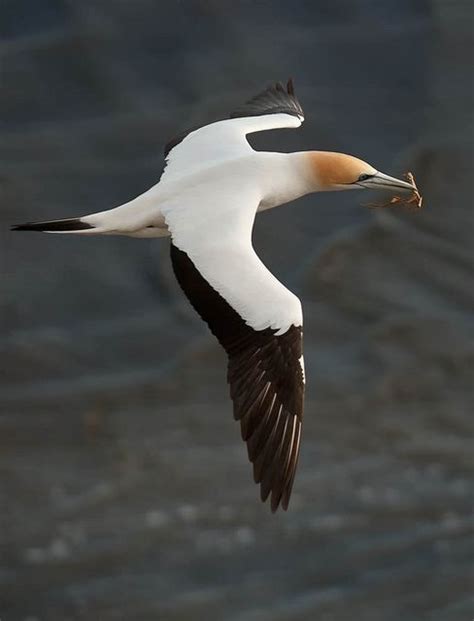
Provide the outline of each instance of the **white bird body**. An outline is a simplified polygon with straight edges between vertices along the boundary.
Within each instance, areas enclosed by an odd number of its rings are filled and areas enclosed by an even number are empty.
[[[253,464],[255,481],[261,483],[261,496],[264,501],[271,493],[272,511],[280,505],[287,509],[298,459],[302,419],[305,376],[302,351],[302,312],[300,300],[269,271],[257,256],[252,244],[252,231],[256,213],[286,203],[310,192],[377,187],[412,189],[410,184],[385,175],[361,160],[345,154],[313,151],[286,154],[254,151],[246,139],[247,134],[271,129],[300,127],[304,114],[289,81],[286,91],[279,83],[258,95],[236,112],[231,119],[216,122],[193,131],[167,148],[167,164],[159,182],[140,196],[116,208],[73,219],[18,225],[16,229],[89,235],[117,234],[139,237],[171,237],[171,259],[178,282],[194,307],[228,353],[228,379],[234,406],[234,417],[241,422],[242,437],[247,443],[249,457]]]
[[[137,237],[161,237],[170,235],[164,212],[169,213],[171,205],[185,204],[193,209],[193,219],[211,208],[209,226],[220,212],[237,208],[234,199],[232,208],[228,201],[247,191],[257,200],[251,204],[254,212],[272,208],[295,199],[313,190],[311,169],[306,152],[290,153],[256,152],[245,139],[248,133],[281,127],[298,127],[302,121],[286,114],[270,115],[276,118],[260,117],[240,118],[217,122],[190,133],[182,142],[172,149],[160,181],[145,192],[131,201],[113,209],[82,217],[82,221],[95,227],[76,232],[83,234],[119,234]],[[219,207],[213,207],[220,201]],[[214,231],[210,229],[211,238]]]
[[[299,154],[251,153],[221,162],[185,177],[185,183],[177,183],[173,180],[166,184],[159,202],[159,209],[168,227],[173,233],[173,243],[187,254],[212,287],[221,294],[252,328],[259,330],[269,327],[283,334],[292,324],[300,326],[302,322],[301,304],[298,299],[281,284],[262,263],[254,251],[251,238],[254,220],[259,205],[270,203],[275,206],[304,193],[306,188],[303,176],[300,184],[294,184],[294,168],[303,167],[303,157]],[[207,241],[203,245],[203,236]]]

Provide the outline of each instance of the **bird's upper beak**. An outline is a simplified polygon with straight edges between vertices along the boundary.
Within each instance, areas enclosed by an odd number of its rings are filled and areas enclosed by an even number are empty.
[[[378,171],[375,175],[364,181],[358,182],[359,185],[369,189],[380,189],[398,191],[407,191],[412,192],[416,189],[415,186],[410,183],[390,176]]]

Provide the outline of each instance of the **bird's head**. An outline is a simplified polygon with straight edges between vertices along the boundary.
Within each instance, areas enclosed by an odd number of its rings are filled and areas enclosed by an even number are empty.
[[[391,190],[395,192],[406,191],[411,192],[415,189],[412,184],[395,178],[378,171],[374,167],[360,159],[350,155],[333,152],[309,151],[310,166],[316,188],[320,191],[359,189],[378,189]]]

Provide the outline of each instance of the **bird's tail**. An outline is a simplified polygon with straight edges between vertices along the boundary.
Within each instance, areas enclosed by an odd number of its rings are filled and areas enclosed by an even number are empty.
[[[115,234],[142,237],[156,237],[168,235],[167,229],[164,218],[159,210],[157,194],[153,188],[140,196],[126,203],[115,208],[82,216],[78,218],[72,218],[56,220],[24,223],[13,226],[11,230],[28,231],[38,231],[50,233],[63,233],[105,235]]]
[[[87,217],[83,218],[73,218],[35,222],[29,222],[12,226],[10,230],[29,231],[38,231],[52,233],[93,233],[96,228],[93,224],[86,222]]]

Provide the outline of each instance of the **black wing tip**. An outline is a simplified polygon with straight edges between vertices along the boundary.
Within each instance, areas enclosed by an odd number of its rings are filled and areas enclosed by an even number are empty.
[[[68,219],[48,221],[38,222],[30,222],[14,225],[11,226],[10,231],[26,231],[49,232],[73,231],[93,229],[94,227],[78,218],[74,218],[72,219]]]
[[[212,288],[185,252],[171,242],[170,251],[172,266],[179,284],[195,309],[209,327],[229,355],[228,380],[234,407],[234,419],[240,421],[242,438],[247,442],[248,457],[253,466],[253,476],[255,483],[260,484],[260,496],[263,503],[271,496],[270,507],[273,514],[280,507],[286,511],[290,500],[298,459],[303,408],[304,384],[299,360],[302,353],[302,327],[293,325],[282,335],[276,336],[273,328],[256,331],[250,327],[217,291]]]
[[[289,494],[281,493],[277,493],[269,491],[267,494],[261,494],[261,501],[265,503],[271,493],[270,506],[271,514],[275,514],[280,509],[286,512],[289,508],[290,496]]]
[[[269,86],[262,92],[258,94],[230,114],[230,118],[239,118],[248,116],[259,115],[282,112],[302,118],[304,115],[302,108],[295,94],[293,79],[290,77],[287,81],[286,87],[280,82],[276,82]],[[167,159],[171,151],[178,145],[192,132],[200,128],[197,124],[178,134],[166,143],[164,149],[164,157]],[[266,97],[274,98],[272,104],[275,108],[274,110],[260,110],[255,108],[254,104]],[[275,94],[280,101],[279,105],[274,99]]]
[[[305,117],[302,108],[295,94],[293,78],[289,77],[285,87],[281,81],[274,82],[263,91],[254,96],[230,115],[230,118],[237,118],[247,116],[255,116],[276,113],[284,113],[299,117]]]
[[[273,89],[294,97],[295,96],[294,83],[292,78],[290,77],[287,81],[286,85],[286,89],[282,82],[278,81],[273,84],[272,86],[268,87],[268,91]]]
[[[284,511],[287,512],[289,505],[289,503],[285,504],[282,502],[278,501],[277,503],[273,504],[271,504],[271,511],[272,515],[277,513],[279,509]]]
[[[288,510],[290,501],[291,493],[291,489],[275,490],[277,489],[271,490],[271,489],[264,493],[262,486],[261,489],[261,498],[262,502],[266,502],[270,495],[270,505],[271,513],[274,514],[280,509],[286,512]]]
[[[293,78],[289,77],[286,83],[286,88],[281,81],[277,81],[267,88],[267,90],[276,90],[278,91],[294,97],[295,96],[294,83]]]
[[[282,487],[273,485],[269,487],[263,484],[262,479],[256,476],[254,470],[254,481],[256,484],[260,484],[260,498],[263,504],[270,498],[270,505],[271,513],[274,514],[280,509],[286,512],[288,510],[290,502],[294,477],[294,472],[293,474],[288,482]]]
[[[284,506],[281,503],[279,498],[274,500],[273,495],[270,502],[270,507],[272,515],[273,514],[277,513],[278,509],[281,509],[286,510]]]

